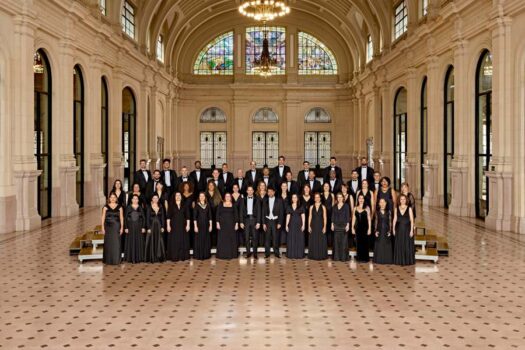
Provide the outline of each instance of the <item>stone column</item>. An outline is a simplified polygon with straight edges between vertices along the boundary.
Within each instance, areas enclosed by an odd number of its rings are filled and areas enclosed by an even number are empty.
[[[279,123],[279,146],[280,154],[285,155],[287,163],[293,171],[301,168],[304,158],[303,153],[298,151],[304,149],[304,123],[297,125],[295,121],[297,120],[296,115],[298,115],[301,101],[297,100],[292,97],[287,97],[283,104],[283,108],[284,112],[282,116],[279,116],[281,119]],[[296,178],[296,173],[294,172],[292,177]]]
[[[412,191],[416,197],[419,196],[418,192],[419,174],[419,163],[418,159],[420,150],[420,140],[419,136],[420,124],[420,115],[419,111],[420,95],[421,91],[418,83],[416,79],[416,69],[412,67],[407,70],[407,143],[407,157],[404,165],[405,169],[405,180],[411,187]]]
[[[109,175],[108,184],[110,188],[115,180],[119,179],[123,181],[124,173],[124,164],[122,148],[122,105],[123,107],[122,96],[123,87],[122,76],[123,73],[121,67],[117,66],[113,72],[112,84],[108,84],[111,90],[109,102],[108,140],[109,144],[108,165]],[[118,52],[119,58],[118,62],[121,62],[122,53]]]
[[[381,133],[381,153],[379,163],[382,176],[389,176],[392,180],[393,172],[392,164],[393,136],[393,100],[391,99],[390,84],[386,79],[383,79],[381,91],[382,99],[382,117],[380,125]]]

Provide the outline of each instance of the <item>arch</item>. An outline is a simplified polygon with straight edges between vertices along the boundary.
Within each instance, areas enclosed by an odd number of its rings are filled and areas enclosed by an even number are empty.
[[[74,123],[73,136],[73,152],[76,162],[76,166],[79,168],[76,174],[76,197],[79,207],[82,208],[84,204],[84,178],[85,174],[84,139],[85,91],[84,81],[81,66],[77,64],[74,66],[73,73],[73,119]]]
[[[200,123],[226,123],[227,119],[225,112],[221,109],[217,107],[212,107],[205,109],[200,115]]]
[[[444,101],[444,116],[443,120],[444,124],[444,137],[443,142],[444,148],[443,152],[444,166],[444,207],[448,208],[451,202],[452,195],[451,192],[451,178],[449,169],[454,155],[454,149],[455,101],[454,67],[451,64],[447,69],[444,81],[444,87],[443,91]]]
[[[195,60],[193,73],[197,75],[233,75],[234,62],[234,38],[233,31],[229,31],[211,40],[200,52]]]
[[[270,107],[265,107],[258,109],[254,114],[251,120],[255,123],[277,123],[279,120],[278,116],[274,110]]]
[[[131,188],[134,180],[133,175],[134,170],[136,167],[136,152],[137,148],[136,131],[136,101],[135,94],[130,87],[124,87],[122,94],[122,152],[124,155],[124,187],[126,191]]]
[[[298,70],[300,75],[312,74],[317,75],[334,75],[338,74],[338,64],[331,50],[322,42],[312,35],[302,31],[298,33]]]
[[[401,184],[406,181],[405,170],[405,163],[407,155],[408,146],[407,145],[408,138],[407,115],[407,97],[408,95],[406,87],[399,87],[395,95],[394,104],[394,148],[394,187],[398,190],[400,190]]]
[[[326,109],[325,109],[321,107],[314,107],[307,112],[305,116],[305,123],[330,123],[331,121],[331,116]]]

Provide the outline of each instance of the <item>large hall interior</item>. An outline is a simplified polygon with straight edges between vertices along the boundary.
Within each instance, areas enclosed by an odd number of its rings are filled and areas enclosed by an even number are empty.
[[[525,4],[521,0],[1,0],[0,5],[0,129],[0,349],[152,349],[329,349],[421,349],[519,349],[525,344]]]

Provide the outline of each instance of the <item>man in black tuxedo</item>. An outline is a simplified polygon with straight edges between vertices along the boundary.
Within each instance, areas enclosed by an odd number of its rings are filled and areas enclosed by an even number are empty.
[[[243,199],[241,223],[240,228],[244,230],[247,256],[249,258],[253,254],[256,259],[257,257],[257,248],[259,240],[259,232],[261,220],[262,204],[259,199],[259,197],[254,195],[254,188],[252,185],[248,185],[247,190],[247,194]]]
[[[212,172],[212,177],[209,181],[213,181],[217,189],[221,195],[222,196],[224,195],[225,191],[225,184],[220,174],[219,170],[215,168]]]
[[[266,188],[273,187],[275,188],[275,179],[272,179],[274,178],[270,176],[270,170],[268,167],[264,167],[263,169],[263,173],[262,177],[260,181],[264,182],[266,186]]]
[[[381,186],[380,183],[381,177],[381,173],[377,171],[375,171],[373,176],[374,180],[373,184],[372,182],[371,190],[375,192],[378,192]]]
[[[310,168],[310,164],[308,161],[304,161],[303,164],[303,170],[298,173],[297,178],[297,182],[300,188],[302,189],[309,179]]]
[[[348,191],[349,193],[353,198],[355,204],[356,200],[357,193],[361,188],[361,183],[359,180],[358,170],[353,170],[351,174],[351,179],[347,182],[348,187]]]
[[[168,195],[168,198],[172,198],[170,197],[177,191],[178,187],[178,182],[177,175],[176,171],[171,169],[171,163],[170,159],[164,159],[163,162],[163,169],[161,174],[161,178],[165,186],[165,190]]]
[[[234,181],[234,184],[237,184],[239,188],[239,192],[244,196],[246,195],[246,190],[248,185],[248,181],[245,179],[243,170],[242,169],[238,169],[237,172],[237,176]]]
[[[232,188],[234,180],[234,176],[233,175],[229,170],[228,165],[227,163],[223,163],[222,166],[222,170],[221,177],[222,181],[224,184],[224,191],[230,193],[232,192]]]
[[[184,183],[185,182],[190,182],[192,186],[194,186],[191,180],[189,175],[188,168],[185,166],[184,165],[181,169],[181,174],[177,179],[177,191],[182,190],[180,185]]]
[[[194,162],[195,167],[195,171],[194,169],[190,174],[190,178],[194,186],[194,191],[197,196],[200,192],[204,192],[206,190],[207,180],[206,176],[202,170],[201,167],[201,162],[198,160]]]
[[[145,194],[147,185],[152,179],[152,175],[150,171],[146,168],[147,163],[145,159],[141,159],[139,163],[140,165],[140,169],[135,172],[134,178],[134,182],[139,184],[141,193]],[[130,183],[130,188],[132,187]]]
[[[274,252],[275,257],[280,258],[280,230],[284,223],[284,207],[282,198],[275,196],[276,192],[274,187],[270,186],[268,189],[268,195],[264,198],[262,219],[263,223],[263,229],[265,233],[265,257],[268,258],[272,247]]]
[[[309,177],[307,182],[305,183],[308,184],[310,186],[312,194],[313,193],[321,193],[322,191],[322,186],[319,180],[316,179],[316,175],[314,170],[310,170],[309,173]]]
[[[252,160],[250,163],[250,168],[247,172],[246,170],[245,178],[249,186],[250,185],[251,185],[255,188],[261,179],[261,175],[259,171],[257,170],[256,166],[256,162]]]
[[[374,183],[374,169],[368,166],[368,160],[366,157],[362,157],[361,160],[361,166],[355,169],[358,173],[360,184],[364,179],[368,180],[369,185]]]
[[[342,182],[343,180],[342,171],[340,167],[336,165],[337,162],[336,157],[332,156],[330,159],[330,165],[325,168],[324,171],[323,179],[326,183],[330,178],[330,171],[335,171],[336,173],[336,178]]]
[[[301,190],[298,185],[297,182],[292,179],[292,173],[291,171],[287,171],[285,175],[284,182],[288,183],[287,184],[288,190],[288,194],[291,198],[291,195],[295,194],[299,195],[301,191]]]
[[[329,174],[328,184],[329,183],[330,184],[330,188],[331,192],[335,195],[340,192],[341,192],[342,182],[341,180],[337,179],[335,170],[331,170]]]
[[[156,169],[154,171],[152,175],[152,179],[147,185],[145,193],[147,198],[148,202],[152,199],[151,198],[156,191],[157,185],[158,183],[162,183],[162,176],[160,170]]]
[[[278,165],[272,169],[272,176],[279,187],[282,182],[284,182],[286,177],[286,173],[291,171],[289,166],[285,165],[285,157],[281,155],[278,159]]]

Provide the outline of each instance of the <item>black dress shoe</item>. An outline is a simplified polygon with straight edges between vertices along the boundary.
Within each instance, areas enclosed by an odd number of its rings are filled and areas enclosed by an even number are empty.
[[[265,258],[269,258],[270,256],[270,254],[265,254]]]
[[[276,259],[277,258],[281,258],[281,256],[278,252],[278,254],[275,254]]]
[[[253,254],[254,259],[258,259],[258,254],[256,253]]]
[[[253,255],[251,253],[247,253],[247,256],[245,257],[249,258]]]

